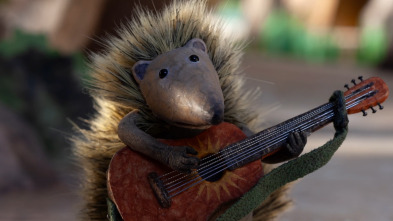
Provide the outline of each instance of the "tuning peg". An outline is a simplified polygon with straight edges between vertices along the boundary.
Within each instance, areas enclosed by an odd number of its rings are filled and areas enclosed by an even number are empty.
[[[371,105],[370,109],[372,110],[372,113],[376,113],[377,112]]]
[[[378,105],[380,110],[384,109],[384,105],[383,107],[379,102]]]
[[[349,90],[349,86],[350,85],[346,84],[343,86],[348,90]]]
[[[363,79],[363,76],[359,76],[358,78],[362,83]]]
[[[355,79],[352,79],[351,82],[355,85],[357,85]]]
[[[367,112],[365,110],[361,110],[363,114],[363,116],[367,116]]]

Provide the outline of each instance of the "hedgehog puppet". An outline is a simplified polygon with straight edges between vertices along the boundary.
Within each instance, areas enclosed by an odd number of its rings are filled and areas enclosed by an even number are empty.
[[[106,42],[106,52],[91,56],[89,91],[95,102],[96,114],[88,120],[89,130],[77,128],[78,134],[73,139],[78,163],[84,169],[85,177],[83,193],[85,197],[85,208],[82,212],[85,220],[107,220],[108,213],[110,220],[272,220],[290,204],[286,196],[288,183],[318,168],[298,167],[307,163],[297,160],[306,142],[306,133],[299,131],[290,133],[277,150],[270,153],[258,153],[246,159],[238,149],[223,152],[218,150],[253,135],[251,123],[261,117],[251,111],[251,102],[246,99],[239,70],[242,46],[233,39],[223,34],[223,23],[206,9],[205,1],[193,0],[177,0],[157,14],[138,9],[136,17],[118,30],[118,37],[110,37]],[[338,108],[337,118],[334,122],[337,130],[334,143],[327,146],[339,146],[346,135],[346,111]],[[293,158],[297,158],[272,171],[268,164],[286,161]],[[338,107],[342,104],[342,93],[337,93],[334,97]],[[216,166],[225,168],[214,173]]]

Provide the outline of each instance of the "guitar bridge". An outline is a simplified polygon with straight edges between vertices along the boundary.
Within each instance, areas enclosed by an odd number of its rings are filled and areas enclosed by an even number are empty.
[[[171,205],[171,201],[169,195],[164,186],[162,181],[159,178],[158,174],[154,172],[150,173],[149,172],[148,177],[149,183],[161,207],[165,208],[169,208]]]

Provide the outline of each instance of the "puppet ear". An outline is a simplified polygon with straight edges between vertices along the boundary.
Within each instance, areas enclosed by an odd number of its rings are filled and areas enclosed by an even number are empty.
[[[187,42],[188,43],[184,46],[187,47],[191,47],[199,49],[205,52],[207,52],[207,49],[206,45],[203,40],[202,40],[198,38],[194,38]]]
[[[148,61],[140,60],[141,61],[136,62],[132,68],[133,77],[137,81],[138,85],[142,79],[143,80],[144,77],[148,66],[151,62],[152,61]]]

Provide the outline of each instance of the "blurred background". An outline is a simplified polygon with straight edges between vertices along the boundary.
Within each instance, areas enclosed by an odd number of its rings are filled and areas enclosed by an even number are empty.
[[[72,133],[72,122],[83,127],[83,120],[93,115],[92,102],[83,87],[83,79],[87,79],[86,68],[86,54],[104,50],[97,41],[108,35],[115,35],[116,27],[132,18],[136,4],[154,10],[159,10],[170,1],[108,0],[0,0],[0,220],[75,220],[81,200],[77,193],[81,176],[71,158],[71,144],[67,139]],[[334,90],[344,90],[344,84],[361,75],[365,78],[376,75],[382,78],[393,89],[393,0],[211,0],[207,2],[214,12],[228,21],[227,34],[240,39],[245,38],[250,39],[241,66],[246,78],[246,89],[259,89],[262,93],[259,105],[265,113],[262,127],[272,126],[326,102]],[[393,220],[393,104],[389,98],[384,104],[385,109],[373,114],[369,110],[366,119],[360,115],[350,116],[350,125],[347,139],[328,165],[299,181],[291,193],[294,200],[294,208],[281,216],[278,220]],[[307,144],[307,151],[319,146],[333,137],[333,128],[327,127],[312,135]]]

